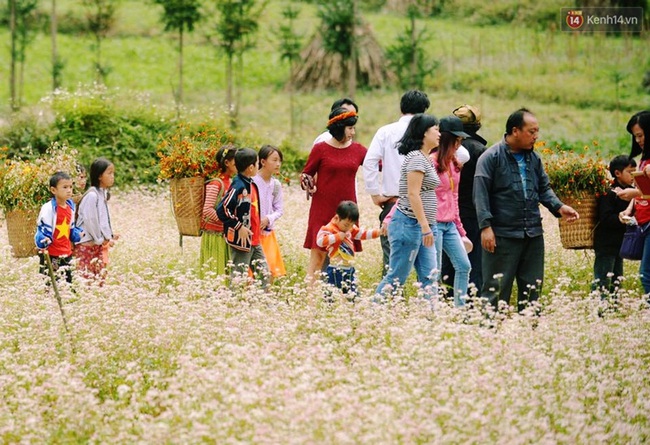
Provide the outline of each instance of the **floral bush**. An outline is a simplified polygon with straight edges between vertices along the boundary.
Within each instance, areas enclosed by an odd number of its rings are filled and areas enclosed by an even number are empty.
[[[64,145],[53,144],[44,155],[33,160],[8,159],[6,148],[0,148],[0,208],[6,212],[18,209],[23,210],[32,210],[37,209],[51,197],[49,186],[49,179],[56,171],[63,171],[72,175],[75,171],[75,167],[77,160],[77,152]]]
[[[611,185],[611,180],[606,163],[598,157],[598,152],[592,153],[593,149],[586,145],[580,150],[575,150],[564,148],[559,145],[552,147],[547,147],[545,142],[538,142],[536,147],[542,154],[546,172],[548,174],[551,186],[560,199],[576,200],[588,195],[597,197],[607,193]],[[597,142],[593,142],[596,147]]]
[[[160,170],[159,179],[202,177],[212,177],[218,172],[219,168],[216,158],[216,154],[223,145],[234,142],[234,136],[227,131],[214,128],[203,124],[197,128],[187,124],[181,124],[171,136],[167,137],[159,144],[158,151]]]
[[[275,226],[290,273],[267,293],[220,276],[197,278],[200,239],[188,239],[182,250],[175,246],[176,233],[165,190],[115,191],[110,201],[112,224],[123,235],[111,252],[108,280],[104,287],[78,285],[74,293],[62,283],[61,291],[69,332],[65,332],[57,302],[38,274],[38,258],[14,260],[10,255],[4,231],[0,231],[0,401],[0,443],[112,443],[409,444],[413,443],[540,444],[647,443],[650,439],[650,381],[648,377],[650,313],[634,272],[626,276],[614,307],[589,292],[592,255],[559,249],[558,227],[551,218],[544,218],[547,247],[547,273],[540,318],[505,313],[493,330],[480,326],[478,313],[464,313],[439,301],[435,309],[415,297],[379,307],[368,300],[380,277],[381,248],[378,240],[367,241],[357,259],[362,297],[353,305],[337,292],[333,303],[324,303],[323,288],[303,281],[309,252],[301,246],[307,218],[304,195],[297,184],[285,188],[285,213]],[[376,209],[367,195],[360,196],[361,224],[371,227],[376,219]],[[147,217],[134,219],[134,209]]]

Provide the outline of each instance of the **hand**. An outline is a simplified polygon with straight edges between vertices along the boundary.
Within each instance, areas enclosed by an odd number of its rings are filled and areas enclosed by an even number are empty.
[[[380,235],[383,236],[388,236],[388,229],[389,225],[384,222],[381,224],[380,231]]]
[[[462,242],[466,251],[466,253],[468,253],[472,252],[473,248],[473,244],[471,240],[466,236],[462,236],[464,237],[461,237]]]
[[[371,199],[372,198],[374,204],[380,207],[390,199],[391,198],[384,197],[386,196],[379,194],[381,195],[371,195]]]
[[[242,225],[238,231],[239,237],[239,244],[243,247],[247,245],[250,245],[252,237],[252,231],[246,227]]]
[[[629,211],[627,210],[620,212],[618,216],[619,221],[623,224],[627,224],[631,215]]]
[[[343,241],[347,236],[347,233],[341,231],[336,234],[336,238],[337,237],[339,241]]]
[[[424,247],[430,247],[434,245],[434,238],[433,233],[430,229],[427,233],[422,233],[422,240]]]
[[[120,239],[121,235],[119,234],[114,234],[113,236],[113,240],[118,241]]]
[[[635,188],[630,188],[622,189],[619,187],[615,187],[617,188],[612,189],[616,194],[618,198],[619,198],[625,201],[630,201],[635,198],[641,196],[641,194],[639,190]]]
[[[578,212],[571,207],[567,205],[563,205],[559,210],[559,212],[565,220],[565,221],[569,222],[573,222],[579,219],[579,215]]]
[[[485,227],[481,232],[481,244],[484,250],[490,253],[494,253],[497,245],[496,242],[496,238],[493,229],[490,227]]]
[[[265,229],[269,224],[269,220],[266,216],[262,218],[260,222],[260,227],[261,229]]]

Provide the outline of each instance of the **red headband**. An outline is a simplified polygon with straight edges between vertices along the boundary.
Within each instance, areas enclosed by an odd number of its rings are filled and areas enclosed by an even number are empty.
[[[337,122],[352,117],[357,117],[357,113],[354,111],[349,111],[335,116],[328,121],[327,127],[328,127]]]

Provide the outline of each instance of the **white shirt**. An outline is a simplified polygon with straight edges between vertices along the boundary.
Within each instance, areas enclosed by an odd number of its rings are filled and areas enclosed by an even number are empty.
[[[390,197],[398,196],[399,190],[400,171],[404,156],[399,154],[397,148],[397,144],[404,134],[413,116],[409,114],[401,117],[398,121],[384,126],[378,129],[368,149],[363,165],[363,173],[366,191],[372,195],[382,195]],[[379,161],[382,160],[382,180],[380,186],[379,179]]]
[[[326,131],[322,133],[313,141],[312,147],[318,143],[327,141],[331,139],[332,137],[332,135],[328,132],[330,131]]]

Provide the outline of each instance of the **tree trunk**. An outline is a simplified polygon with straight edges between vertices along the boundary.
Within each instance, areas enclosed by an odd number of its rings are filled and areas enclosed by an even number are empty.
[[[179,59],[178,63],[179,71],[179,77],[178,98],[178,103],[181,104],[183,103],[183,56],[184,38],[183,27],[181,26],[179,33]]]
[[[11,59],[10,66],[10,85],[11,107],[13,111],[18,111],[18,106],[16,94],[16,60],[17,56],[16,45],[17,36],[16,35],[16,0],[9,0],[10,14]]]
[[[56,4],[56,0],[52,0],[51,16],[50,20],[51,24],[50,30],[51,34],[52,58],[52,87],[53,91],[57,89],[60,85],[60,67],[58,58],[57,47],[57,27]]]
[[[353,17],[351,33],[351,50],[350,59],[348,62],[348,96],[354,98],[356,91],[357,69],[358,40],[356,36],[356,25],[355,21],[357,16],[357,0],[353,0]]]
[[[235,128],[236,124],[234,120],[233,88],[233,80],[232,76],[233,70],[233,55],[229,53],[227,56],[226,67],[226,78],[227,82],[226,99],[228,109],[228,113],[230,120],[230,124],[231,128]]]

